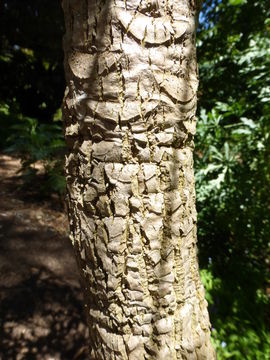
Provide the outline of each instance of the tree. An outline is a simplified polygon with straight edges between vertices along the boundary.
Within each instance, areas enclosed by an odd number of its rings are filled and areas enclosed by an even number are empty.
[[[199,277],[196,247],[196,219],[193,165],[193,138],[195,131],[196,94],[198,81],[195,48],[195,34],[198,3],[184,0],[175,1],[103,0],[89,1],[63,0],[66,26],[66,34],[64,39],[66,80],[67,84],[63,108],[66,141],[69,149],[66,161],[66,170],[71,239],[75,248],[85,294],[86,307],[90,332],[90,358],[95,359],[214,359],[215,355],[210,340],[210,329],[204,290]]]
[[[201,275],[206,287],[206,297],[209,302],[211,321],[215,330],[212,335],[220,360],[231,358],[235,360],[250,359],[270,359],[270,302],[269,289],[270,269],[269,265],[270,251],[270,221],[268,208],[270,203],[270,164],[268,160],[270,152],[270,79],[268,70],[270,66],[270,9],[268,1],[236,0],[206,0],[202,9],[201,22],[197,32],[197,51],[200,69],[199,110],[199,118],[196,137],[195,164],[198,218],[198,232]]]

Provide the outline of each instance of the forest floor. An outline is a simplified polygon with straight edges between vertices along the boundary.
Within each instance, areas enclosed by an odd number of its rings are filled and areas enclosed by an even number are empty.
[[[40,196],[38,180],[26,188],[22,186],[22,182],[18,174],[21,160],[0,154],[0,360],[7,360],[38,359],[43,360],[80,360],[87,359],[87,331],[84,319],[81,290],[78,280],[78,274],[72,248],[68,238],[68,226],[67,219],[63,206],[57,197],[44,198]]]

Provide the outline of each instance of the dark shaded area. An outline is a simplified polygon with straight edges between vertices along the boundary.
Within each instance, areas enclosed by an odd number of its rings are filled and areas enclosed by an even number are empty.
[[[63,174],[63,160],[65,152],[65,146],[62,132],[61,115],[60,109],[65,87],[63,61],[62,40],[64,32],[64,21],[60,1],[42,0],[21,1],[17,0],[0,0],[0,71],[1,75],[0,94],[0,149],[13,154],[17,154],[22,160],[22,172],[25,182],[30,184],[35,182],[36,173],[33,166],[37,161],[42,162],[45,179],[41,192],[46,193],[56,192],[63,193],[65,188],[65,182]]]
[[[78,282],[78,274],[73,252],[70,242],[67,236],[67,220],[63,210],[63,205],[56,196],[50,198],[42,197],[39,191],[42,178],[30,188],[21,187],[22,182],[16,173],[20,167],[20,161],[11,157],[0,155],[0,275],[0,356],[3,360],[24,359],[76,359],[80,360],[87,359],[87,330],[84,318],[81,289]]]
[[[21,282],[14,287],[1,288],[1,306],[0,315],[2,320],[2,324],[0,329],[1,345],[1,352],[4,359],[45,359],[49,358],[58,359],[87,359],[87,353],[86,343],[87,333],[86,327],[81,318],[82,310],[81,299],[78,299],[78,289],[74,289],[66,284],[60,279],[51,274],[46,270],[35,268],[31,268],[31,274],[28,279]]]
[[[0,70],[1,76],[0,99],[11,106],[16,108],[17,112],[25,116],[37,118],[43,122],[49,122],[60,105],[64,90],[62,39],[64,28],[63,16],[60,1],[42,0],[31,0],[27,1],[9,0],[1,0],[0,5]]]

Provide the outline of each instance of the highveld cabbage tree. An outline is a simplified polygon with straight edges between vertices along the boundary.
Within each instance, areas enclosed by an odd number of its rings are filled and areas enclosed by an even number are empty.
[[[161,359],[214,359],[215,355],[210,340],[209,320],[203,287],[200,280],[196,252],[196,218],[193,167],[193,138],[195,131],[196,92],[198,83],[195,47],[195,32],[198,3],[189,0],[63,0],[66,25],[66,33],[64,41],[66,78],[67,84],[63,108],[66,139],[69,151],[66,163],[66,168],[71,239],[75,248],[85,294],[85,300],[90,332],[90,359]]]

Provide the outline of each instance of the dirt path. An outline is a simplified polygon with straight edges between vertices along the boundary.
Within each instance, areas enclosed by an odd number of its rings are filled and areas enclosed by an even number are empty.
[[[0,154],[0,322],[0,359],[5,360],[37,359],[48,360],[78,360],[87,359],[86,342],[87,332],[83,317],[82,300],[78,279],[78,275],[72,249],[67,236],[67,221],[65,213],[59,204],[59,199],[41,199],[39,192],[39,181],[23,190],[17,172],[20,167],[20,160]]]

